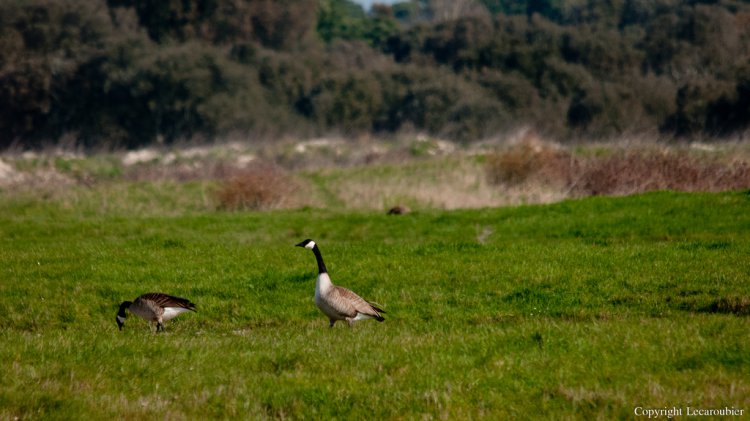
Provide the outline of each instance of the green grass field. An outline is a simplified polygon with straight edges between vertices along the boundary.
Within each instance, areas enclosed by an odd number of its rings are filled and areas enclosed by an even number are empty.
[[[0,192],[0,419],[105,419],[306,418],[310,419],[631,418],[635,407],[738,408],[750,413],[750,197],[749,193],[685,194],[662,192],[622,198],[593,198],[540,206],[451,211],[421,210],[405,216],[387,217],[380,212],[307,209],[238,214],[198,210],[159,216],[152,213],[92,212],[90,204],[58,203]],[[339,324],[332,330],[312,301],[316,272],[313,254],[293,245],[307,237],[318,241],[333,280],[384,306],[388,312],[386,322],[363,321],[351,329]],[[145,321],[130,316],[121,333],[114,320],[119,303],[151,290],[184,296],[196,303],[199,311],[167,322],[165,334],[151,334]]]

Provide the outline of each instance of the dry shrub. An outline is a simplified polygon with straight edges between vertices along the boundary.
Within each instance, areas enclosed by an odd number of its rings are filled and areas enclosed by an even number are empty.
[[[525,135],[514,147],[489,155],[487,159],[487,170],[489,181],[494,184],[516,185],[526,182],[538,182],[549,185],[558,185],[562,187],[571,184],[578,165],[577,161],[570,152],[554,144],[542,141],[534,135]]]
[[[620,195],[659,190],[694,191],[717,191],[750,188],[750,166],[744,161],[723,162],[715,157],[701,156],[685,150],[661,149],[645,147],[618,151],[609,156],[589,158],[584,165],[580,177],[572,187],[572,191],[579,195]]]
[[[225,179],[220,185],[215,195],[218,207],[222,209],[233,210],[257,210],[284,207],[290,203],[290,198],[297,189],[296,182],[281,168],[270,163],[257,162],[244,169],[239,170]]]
[[[487,172],[490,182],[509,186],[523,184],[524,189],[535,184],[559,188],[574,196],[609,195],[624,195],[657,190],[694,191],[716,191],[750,189],[750,163],[741,157],[723,157],[719,154],[709,154],[678,147],[667,148],[650,145],[633,145],[623,148],[612,146],[606,154],[583,157],[574,155],[569,151],[551,143],[542,141],[532,135],[525,135],[515,146],[489,156],[487,160]]]

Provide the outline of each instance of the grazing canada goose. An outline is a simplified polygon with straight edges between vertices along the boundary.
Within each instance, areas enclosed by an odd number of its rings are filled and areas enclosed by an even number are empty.
[[[156,332],[164,330],[163,322],[170,320],[182,313],[189,311],[195,312],[195,304],[184,298],[177,297],[161,293],[147,293],[137,297],[134,302],[125,301],[120,304],[119,310],[116,319],[119,329],[122,330],[127,315],[125,311],[127,309],[132,313],[142,318],[150,323],[156,322]]]
[[[374,318],[381,323],[384,319],[381,314],[386,312],[362,298],[350,290],[333,284],[327,272],[320,250],[313,240],[307,239],[296,245],[312,250],[316,258],[319,272],[316,283],[315,292],[315,303],[322,312],[329,317],[331,329],[337,320],[346,320],[351,328],[355,321]]]

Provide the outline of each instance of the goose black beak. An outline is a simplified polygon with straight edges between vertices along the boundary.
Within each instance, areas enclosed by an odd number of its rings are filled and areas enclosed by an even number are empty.
[[[302,241],[304,242],[301,242],[295,245],[295,246],[300,247],[305,247],[305,246],[307,243],[307,241]]]

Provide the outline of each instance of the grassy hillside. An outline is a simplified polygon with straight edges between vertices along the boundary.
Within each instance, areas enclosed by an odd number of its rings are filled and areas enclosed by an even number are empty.
[[[88,201],[46,201],[6,192],[0,193],[0,373],[0,419],[51,418],[330,418],[337,419],[502,418],[630,417],[635,407],[732,407],[750,410],[750,339],[747,334],[750,305],[750,196],[745,192],[713,194],[654,193],[622,198],[592,198],[542,206],[452,211],[420,210],[406,216],[388,217],[379,212],[302,209],[251,213],[222,213],[199,208],[178,214],[93,212]],[[332,330],[312,302],[316,266],[311,252],[292,246],[308,236],[319,242],[333,280],[386,307],[386,322],[363,322],[351,329],[339,325]],[[166,334],[152,334],[144,321],[130,317],[121,333],[114,322],[118,304],[151,290],[189,297],[200,310],[166,323]]]

